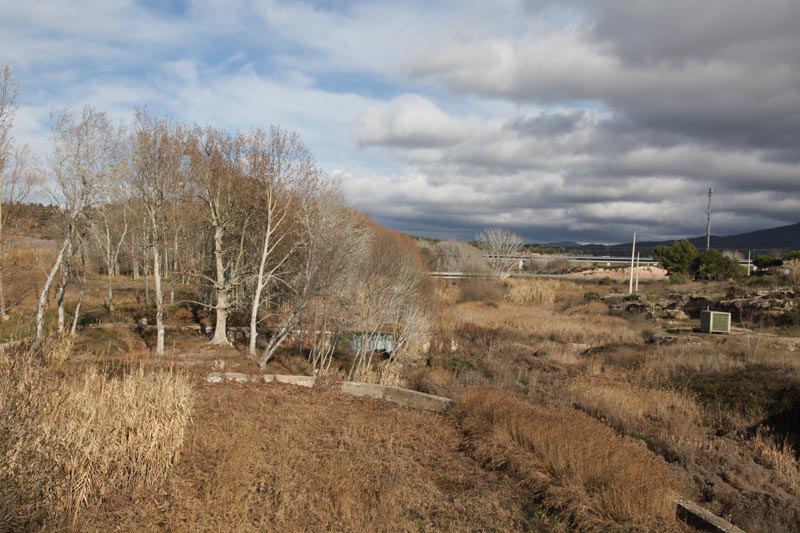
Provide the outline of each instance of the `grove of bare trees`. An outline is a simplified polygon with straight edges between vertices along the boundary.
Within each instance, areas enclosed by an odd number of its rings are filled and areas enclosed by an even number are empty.
[[[143,295],[140,328],[156,328],[150,345],[156,354],[164,354],[170,315],[180,308],[190,308],[207,329],[209,343],[230,346],[244,334],[246,354],[263,367],[283,348],[290,345],[303,350],[317,375],[328,373],[334,352],[347,338],[354,348],[347,372],[351,379],[366,379],[374,367],[373,338],[391,337],[393,346],[388,359],[397,359],[426,338],[431,317],[432,292],[416,242],[377,225],[367,217],[344,207],[337,184],[319,168],[311,151],[296,134],[277,127],[240,132],[182,124],[138,108],[132,125],[118,125],[104,112],[88,106],[81,110],[61,113],[53,117],[51,149],[42,159],[50,201],[58,206],[60,237],[51,263],[39,288],[35,317],[35,337],[40,340],[51,330],[73,336],[81,323],[81,307],[88,278],[102,283],[102,305],[110,317],[120,305],[114,293],[118,283],[137,286]],[[5,164],[16,89],[10,71],[4,71],[0,83],[1,164]]]

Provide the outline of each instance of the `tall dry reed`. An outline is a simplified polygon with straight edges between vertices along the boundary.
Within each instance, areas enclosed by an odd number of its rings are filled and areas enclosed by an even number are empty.
[[[184,376],[169,372],[139,369],[119,378],[108,378],[91,368],[78,377],[65,376],[63,369],[48,363],[54,359],[53,354],[41,354],[41,348],[58,349],[50,342],[35,349],[30,348],[2,356],[0,363],[0,530],[56,527],[73,521],[82,508],[111,494],[123,494],[162,488],[180,451],[193,400],[192,388]]]
[[[552,306],[556,302],[558,295],[578,290],[578,285],[573,282],[555,279],[527,278],[511,278],[507,281],[509,288],[504,298],[508,301],[519,304],[531,304],[543,306]]]

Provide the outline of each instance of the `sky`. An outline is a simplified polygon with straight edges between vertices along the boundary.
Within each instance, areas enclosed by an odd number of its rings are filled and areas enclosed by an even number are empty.
[[[278,0],[0,0],[0,64],[10,64],[20,84],[19,107],[13,132],[17,143],[30,143],[38,153],[46,153],[51,114],[89,104],[127,122],[138,105],[181,121],[236,131],[278,125],[299,133],[325,171],[340,182],[346,202],[389,227],[417,235],[468,240],[485,227],[503,227],[521,234],[529,242],[626,242],[635,230],[641,239],[668,239],[705,234],[707,189],[714,188],[712,233],[725,235],[800,222],[800,2],[789,0],[702,0],[619,0],[289,2]]]

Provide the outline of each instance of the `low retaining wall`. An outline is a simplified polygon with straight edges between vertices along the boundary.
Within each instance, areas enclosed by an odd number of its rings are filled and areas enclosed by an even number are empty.
[[[431,411],[440,412],[447,410],[452,405],[453,400],[448,398],[396,387],[384,386],[372,384],[355,382],[343,382],[341,385],[341,392],[355,396],[365,396],[392,402],[402,405],[414,408]]]
[[[363,396],[388,401],[412,408],[437,412],[442,412],[448,409],[453,403],[451,399],[402,388],[355,382],[341,382],[340,389],[343,393],[355,396]],[[260,374],[254,375],[242,373],[229,373],[213,372],[207,375],[207,381],[214,383],[229,382],[252,383],[263,383],[276,382],[308,387],[313,387],[316,381],[315,377],[309,376]]]
[[[691,502],[684,500],[678,500],[676,503],[677,507],[676,511],[677,517],[686,523],[700,530],[718,533],[745,533],[744,531],[727,521],[717,516],[703,508]]]

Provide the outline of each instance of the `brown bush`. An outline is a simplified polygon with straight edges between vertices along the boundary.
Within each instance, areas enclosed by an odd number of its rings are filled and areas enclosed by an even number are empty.
[[[179,454],[192,403],[192,390],[184,377],[170,373],[139,370],[121,378],[110,380],[92,368],[74,380],[43,361],[58,359],[28,348],[15,353],[2,355],[0,370],[0,530],[29,529],[44,526],[51,528],[75,519],[80,510],[110,494],[122,494],[161,488]],[[38,349],[61,349],[57,343],[46,343]]]
[[[474,278],[465,280],[459,285],[460,293],[458,302],[494,302],[502,300],[505,294],[506,288],[504,284],[500,281],[495,279],[487,279]]]
[[[495,467],[507,467],[529,487],[541,496],[546,507],[558,510],[579,530],[660,531],[676,529],[674,499],[680,486],[663,461],[649,452],[641,445],[618,435],[610,428],[573,409],[537,403],[509,393],[485,387],[473,387],[460,397],[457,406],[462,425],[473,440],[473,450],[478,458]]]

